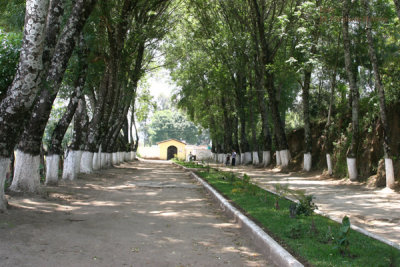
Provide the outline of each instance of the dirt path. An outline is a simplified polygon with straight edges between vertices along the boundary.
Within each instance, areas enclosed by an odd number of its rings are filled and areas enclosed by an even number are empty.
[[[309,173],[288,173],[290,174],[279,173],[277,168],[273,170],[267,169],[255,168],[251,166],[221,167],[220,168],[229,171],[234,171],[243,174],[245,173],[251,177],[254,182],[273,191],[275,184],[279,183],[288,184],[290,189],[305,189],[307,193],[315,196],[315,202],[321,211],[335,217],[342,218],[346,215],[350,217],[351,223],[387,239],[400,245],[400,194],[395,192],[387,192],[381,189],[369,189],[365,185],[358,183],[351,183],[347,180],[338,180],[323,178],[319,172]]]
[[[265,266],[270,265],[255,250],[247,239],[242,235],[237,226],[228,220],[208,198],[200,185],[194,183],[188,175],[173,165],[157,165],[153,163],[136,162],[132,164],[124,164],[116,168],[89,175],[82,175],[79,180],[69,183],[64,183],[57,187],[45,187],[42,196],[12,196],[9,201],[12,207],[6,214],[0,214],[0,266]]]

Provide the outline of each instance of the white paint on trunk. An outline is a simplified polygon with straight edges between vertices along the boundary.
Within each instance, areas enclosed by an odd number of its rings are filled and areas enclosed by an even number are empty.
[[[246,164],[244,165],[252,163],[252,153],[250,152],[245,152],[244,155],[244,160],[243,164]]]
[[[239,154],[237,154],[236,157],[235,165],[240,165],[241,163],[241,155]]]
[[[270,164],[271,160],[271,155],[270,151],[263,151],[263,162],[262,162],[264,167],[266,167]]]
[[[112,165],[118,165],[118,156],[116,152],[112,153]]]
[[[253,157],[252,164],[254,165],[258,165],[260,163],[259,160],[258,152],[254,151],[253,152]]]
[[[93,161],[92,165],[93,167],[93,171],[96,171],[100,169],[100,154],[96,152],[96,153],[93,154]]]
[[[83,151],[82,155],[81,160],[80,172],[88,174],[93,172],[93,154],[95,153],[87,151]]]
[[[39,172],[40,162],[40,155],[33,155],[17,150],[16,154],[15,163],[15,168],[12,185],[10,187],[10,191],[21,192],[31,192],[33,193],[38,191],[40,184],[40,176]]]
[[[107,153],[101,153],[101,169],[103,169],[107,168]]]
[[[81,160],[83,152],[82,150],[76,150],[74,155],[74,159],[75,173],[77,176],[80,172]]]
[[[137,156],[137,152],[133,152],[133,160],[136,160]]]
[[[6,158],[0,157],[0,211],[5,211],[7,208],[7,200],[5,196],[4,189],[6,175],[9,169],[10,162],[10,158]]]
[[[332,163],[331,157],[329,153],[327,153],[326,156],[327,165],[328,169],[328,174],[331,176],[333,174]]]
[[[77,162],[79,155],[79,151],[69,150],[67,152],[66,150],[64,162],[62,179],[67,180],[75,180],[77,176]]]
[[[112,153],[107,153],[106,156],[106,167],[108,168],[112,167]]]
[[[280,151],[279,151],[281,162],[282,167],[287,167],[289,164],[290,158],[290,154],[289,150],[282,150]]]
[[[281,164],[281,159],[280,152],[278,151],[276,151],[276,166],[280,166]]]
[[[385,158],[385,164],[386,182],[386,187],[391,188],[389,189],[394,189],[395,185],[395,180],[394,173],[393,162],[391,158]]]
[[[244,165],[245,163],[245,153],[241,153],[243,154],[240,154],[240,164]]]
[[[60,156],[55,154],[54,154],[46,157],[46,180],[45,184],[48,185],[57,185],[58,183],[58,178],[59,166]]]
[[[312,157],[310,152],[304,154],[303,165],[303,170],[309,172],[311,170],[312,164]]]
[[[347,160],[348,174],[351,181],[357,181],[358,175],[357,171],[356,158],[347,158]]]

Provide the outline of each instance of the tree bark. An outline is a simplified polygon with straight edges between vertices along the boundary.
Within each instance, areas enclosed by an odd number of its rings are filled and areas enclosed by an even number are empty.
[[[38,85],[40,82],[40,72],[43,66],[42,56],[44,51],[45,27],[48,8],[49,0],[26,0],[26,7],[24,34],[20,56],[18,68],[12,84],[8,90],[5,97],[0,104],[0,156],[3,158],[9,158],[23,130],[23,124],[21,124],[25,117],[29,115],[37,93],[39,89]],[[3,175],[0,179],[4,179]]]
[[[24,131],[19,142],[18,148],[20,152],[19,155],[25,154],[34,157],[39,156],[43,133],[50,115],[53,103],[56,97],[71,55],[75,46],[75,41],[79,35],[86,21],[94,7],[96,0],[76,1],[68,21],[61,34],[54,51],[48,73],[46,73],[46,78],[40,86],[43,87],[42,91],[34,107],[31,117],[25,127]],[[37,191],[37,187],[28,186],[24,186],[24,183],[30,184],[29,179],[40,179],[35,175],[30,175],[28,170],[26,171],[16,170],[16,174],[18,173],[22,175],[15,175],[12,186],[9,188],[14,191],[17,191],[29,189],[33,192]],[[26,166],[32,169],[37,168],[33,166]],[[17,165],[22,167],[24,165]],[[39,184],[35,182],[34,184]]]
[[[358,177],[356,160],[357,158],[358,150],[359,120],[358,115],[359,109],[359,105],[358,101],[359,97],[358,89],[355,76],[353,70],[353,64],[351,48],[351,44],[349,34],[349,30],[350,10],[351,0],[343,0],[343,23],[342,27],[343,35],[344,52],[346,73],[347,73],[349,83],[351,99],[352,121],[352,137],[351,144],[347,153],[349,173],[349,178],[353,181],[357,180]]]
[[[23,130],[25,118],[30,115],[31,109],[37,93],[39,89],[37,86],[40,82],[40,73],[43,67],[43,59],[45,35],[45,26],[49,2],[48,0],[27,0],[26,5],[24,34],[18,68],[12,84],[7,91],[5,96],[0,103],[0,211],[7,209],[7,202],[4,193],[4,185],[10,157],[19,138]]]
[[[266,78],[266,86],[269,96],[270,108],[272,117],[274,124],[275,135],[277,139],[276,142],[277,150],[284,151],[285,156],[285,160],[282,165],[286,165],[286,157],[287,159],[287,164],[289,160],[289,155],[288,146],[283,124],[279,112],[279,105],[277,97],[276,89],[274,83],[274,76],[273,72],[265,67],[273,64],[273,53],[269,47],[265,33],[265,27],[262,14],[258,4],[257,0],[253,0],[253,7],[255,15],[255,22],[260,42],[261,53],[261,58],[263,65],[262,70]]]
[[[370,59],[373,69],[375,82],[375,86],[378,92],[380,107],[380,118],[383,128],[383,144],[385,161],[386,177],[386,187],[393,189],[395,185],[393,165],[390,153],[389,134],[389,126],[387,121],[387,117],[384,88],[382,84],[376,52],[374,44],[371,22],[371,13],[368,1],[363,0],[364,7],[367,15],[366,25],[366,29],[368,46],[368,50]],[[400,6],[399,1],[395,0],[396,6]]]

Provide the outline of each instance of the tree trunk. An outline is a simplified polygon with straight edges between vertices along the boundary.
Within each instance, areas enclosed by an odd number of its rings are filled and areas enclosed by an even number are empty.
[[[359,122],[358,115],[359,109],[359,105],[358,101],[359,97],[358,89],[355,76],[353,70],[354,67],[352,61],[351,44],[349,34],[349,30],[350,10],[351,0],[344,0],[343,3],[343,36],[344,52],[346,72],[348,77],[349,84],[351,97],[352,123],[352,137],[351,144],[347,153],[348,171],[350,180],[355,181],[358,179],[357,165],[356,162],[358,152],[358,148]]]
[[[71,122],[79,103],[79,99],[81,99],[84,86],[86,81],[86,77],[88,65],[86,58],[87,51],[84,46],[83,38],[81,35],[80,46],[80,52],[84,53],[79,53],[80,65],[77,78],[74,84],[75,90],[71,95],[69,103],[65,112],[60,120],[57,124],[53,132],[49,149],[48,155],[46,159],[48,159],[46,165],[47,169],[46,176],[46,185],[50,184],[57,185],[58,183],[58,172],[60,156],[62,153],[62,142],[65,134]]]
[[[74,129],[73,133],[72,142],[68,149],[65,153],[64,163],[63,174],[62,178],[68,180],[75,180],[80,170],[80,165],[82,153],[82,150],[84,146],[84,140],[86,139],[87,127],[88,119],[86,111],[86,103],[83,97],[82,99],[79,100],[77,109],[76,110],[74,118]]]
[[[265,67],[273,64],[272,52],[270,51],[265,34],[265,28],[263,18],[258,4],[256,0],[253,0],[253,4],[255,15],[255,23],[257,27],[261,50],[261,59],[263,64],[262,71],[266,78],[266,83],[265,85],[269,94],[270,109],[274,125],[276,140],[277,151],[279,151],[281,162],[283,167],[287,167],[290,159],[290,155],[283,123],[279,113],[279,105],[277,97],[276,89],[274,83],[274,76],[273,72]]]
[[[40,81],[40,74],[43,64],[42,58],[43,52],[43,44],[45,37],[44,32],[48,8],[49,0],[27,0],[26,5],[24,34],[18,68],[12,84],[0,104],[0,210],[6,210],[7,204],[4,194],[4,187],[5,177],[10,159],[10,156],[23,130],[23,120],[29,115],[37,93],[39,89],[37,86]]]
[[[303,165],[303,170],[308,171],[310,171],[312,166],[312,154],[311,156],[312,148],[312,141],[310,121],[309,100],[309,92],[311,80],[311,76],[312,72],[311,69],[309,69],[305,71],[304,78],[304,84],[302,85],[303,97],[303,109],[304,123],[305,145]]]
[[[367,15],[367,20],[366,29],[368,46],[368,50],[370,59],[374,72],[375,86],[378,92],[380,107],[380,118],[383,128],[383,144],[385,161],[386,183],[386,187],[393,189],[395,185],[395,182],[393,166],[393,162],[391,158],[390,151],[391,151],[389,141],[389,126],[387,121],[385,97],[384,88],[382,84],[381,79],[377,57],[375,49],[371,24],[371,13],[368,1],[363,0],[364,7]],[[400,7],[400,3],[395,0],[396,6]]]
[[[24,132],[20,140],[18,147],[20,156],[27,154],[21,158],[29,156],[35,157],[39,154],[42,138],[48,119],[50,115],[53,103],[56,97],[62,81],[70,57],[75,47],[75,40],[79,35],[86,21],[94,7],[96,0],[88,0],[86,1],[76,2],[68,21],[61,34],[60,38],[57,43],[48,73],[46,75],[46,79],[41,85],[43,89],[34,107],[31,118],[25,127]],[[34,170],[37,166],[27,166],[29,169],[22,171],[16,169],[16,174],[22,174],[14,176],[13,184],[10,189],[16,191],[20,191],[19,187],[33,189],[35,193],[37,188],[23,186],[24,183],[30,184],[29,179],[38,179]],[[30,170],[33,170],[32,176],[29,174]],[[25,165],[17,165],[22,167]]]
[[[398,17],[400,20],[400,1],[398,0],[393,0],[393,1],[395,5]]]

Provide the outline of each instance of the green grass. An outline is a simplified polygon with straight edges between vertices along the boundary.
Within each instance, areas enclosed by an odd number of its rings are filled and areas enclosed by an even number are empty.
[[[202,168],[200,169],[207,168],[201,164],[200,164],[196,162],[190,161],[191,162],[182,161],[177,159],[173,159],[174,162],[178,164],[187,168]]]
[[[275,209],[276,196],[254,185],[245,183],[241,180],[237,178],[231,173],[227,173],[211,170],[210,172],[204,171],[197,172],[203,178],[211,185],[229,199],[233,201],[236,206],[243,210],[264,228],[266,232],[279,242],[301,261],[313,266],[400,266],[400,251],[390,246],[366,236],[351,229],[348,236],[349,248],[347,255],[342,255],[336,247],[335,249],[337,236],[341,225],[325,217],[315,214],[312,216],[298,216],[295,218],[290,218],[289,213],[289,207],[292,202],[282,198],[279,199],[280,210]],[[311,231],[312,219],[313,217],[317,231]]]

